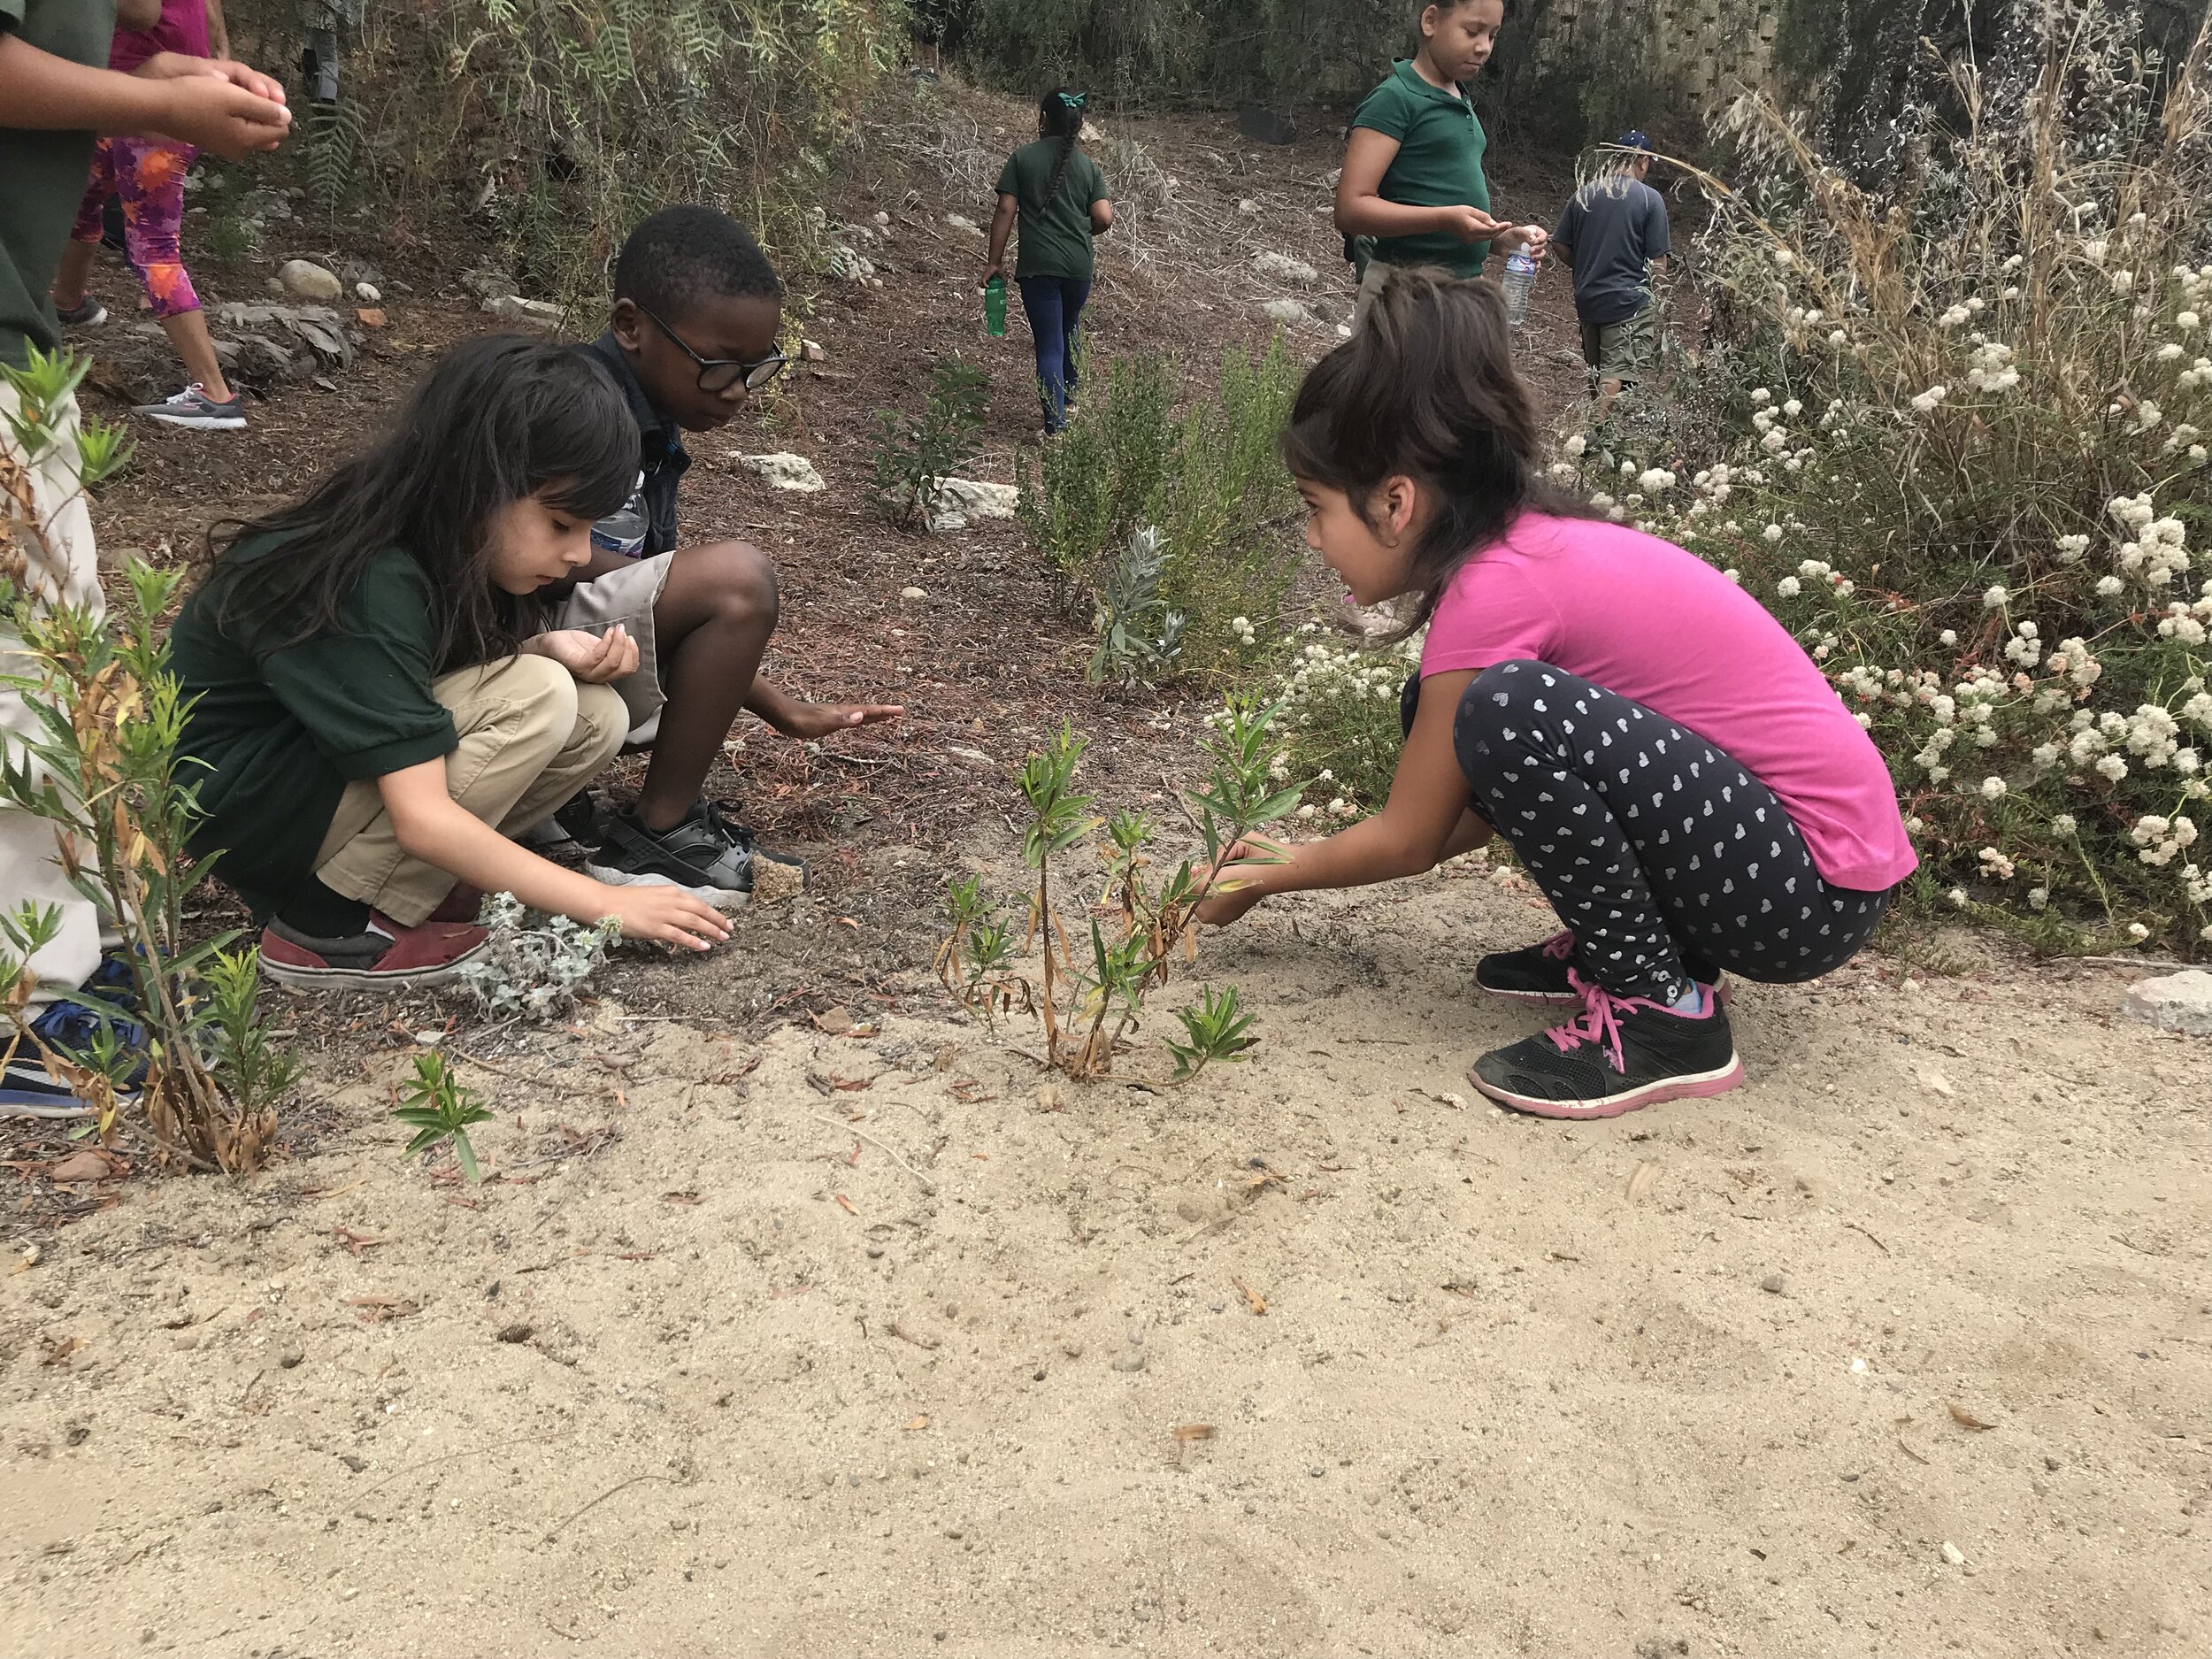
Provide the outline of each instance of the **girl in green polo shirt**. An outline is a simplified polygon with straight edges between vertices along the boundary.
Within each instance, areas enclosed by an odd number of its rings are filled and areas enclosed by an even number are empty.
[[[1424,7],[1418,20],[1422,44],[1413,58],[1395,64],[1391,74],[1363,101],[1354,117],[1334,204],[1336,228],[1367,254],[1361,269],[1362,309],[1390,267],[1419,265],[1440,268],[1455,276],[1479,277],[1492,250],[1506,254],[1523,248],[1540,259],[1548,234],[1540,225],[1515,226],[1493,217],[1484,162],[1487,139],[1472,104],[1471,82],[1491,57],[1503,17],[1503,0],[1442,0]]]
[[[269,918],[259,941],[264,971],[290,987],[407,987],[452,979],[488,941],[474,918],[483,892],[507,891],[527,904],[589,924],[614,917],[626,936],[702,950],[728,936],[728,923],[691,889],[672,885],[612,886],[541,859],[512,839],[546,819],[615,756],[631,723],[613,683],[637,670],[640,640],[619,624],[601,631],[569,623],[549,596],[591,558],[593,524],[627,500],[636,482],[640,430],[613,379],[591,357],[531,340],[491,335],[458,345],[432,368],[381,442],[339,465],[299,502],[250,523],[217,526],[206,576],[185,603],[170,635],[174,671],[192,703],[182,749],[200,766],[196,856],[220,855],[216,873]]]
[[[1076,365],[1079,320],[1095,275],[1094,239],[1112,227],[1113,210],[1100,168],[1079,148],[1087,97],[1057,87],[1040,101],[1040,139],[1011,155],[997,183],[998,205],[991,229],[984,281],[1003,275],[1008,239],[1018,220],[1019,238],[1016,278],[1033,335],[1047,433],[1063,428],[1077,388]]]

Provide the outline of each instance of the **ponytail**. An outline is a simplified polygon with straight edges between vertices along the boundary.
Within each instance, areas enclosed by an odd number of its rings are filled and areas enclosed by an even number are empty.
[[[1044,137],[1058,139],[1059,150],[1037,211],[1044,211],[1056,200],[1079,145],[1087,96],[1062,87],[1048,91],[1040,101],[1040,111]]]

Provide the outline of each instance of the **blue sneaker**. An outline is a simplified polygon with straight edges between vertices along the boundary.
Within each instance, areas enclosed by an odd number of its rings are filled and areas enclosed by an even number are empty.
[[[59,1000],[40,1010],[29,1025],[39,1041],[65,1058],[97,1060],[109,1044],[116,1056],[129,1056],[129,1067],[119,1095],[127,1104],[134,1100],[147,1074],[147,1033],[142,1025],[131,1016],[135,1000],[134,981],[127,963],[108,956],[84,988],[104,1005]],[[68,1086],[49,1074],[39,1048],[27,1039],[18,1041],[0,1079],[0,1105],[77,1109],[87,1105]]]

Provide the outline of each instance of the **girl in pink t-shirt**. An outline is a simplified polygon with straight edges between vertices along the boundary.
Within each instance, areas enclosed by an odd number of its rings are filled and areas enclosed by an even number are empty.
[[[1230,922],[1269,893],[1355,886],[1416,874],[1502,834],[1567,924],[1550,940],[1479,962],[1477,984],[1509,999],[1579,1005],[1568,1024],[1478,1059],[1470,1079],[1496,1101],[1551,1118],[1608,1117],[1671,1098],[1720,1093],[1742,1081],[1722,995],[1724,971],[1763,983],[1798,983],[1833,971],[1863,949],[1915,862],[1885,762],[1815,664],[1771,615],[1719,572],[1675,545],[1598,518],[1538,482],[1536,417],[1511,360],[1502,298],[1494,286],[1407,271],[1393,274],[1355,336],[1314,367],[1295,403],[1284,452],[1310,511],[1308,540],[1362,604],[1409,598],[1408,633],[1427,627],[1418,678],[1405,688],[1406,747],[1383,811],[1328,840],[1280,849],[1254,844],[1201,919]]]

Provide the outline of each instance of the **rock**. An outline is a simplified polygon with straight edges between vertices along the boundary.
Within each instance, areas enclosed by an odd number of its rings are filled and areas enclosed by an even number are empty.
[[[918,601],[926,600],[928,595],[926,590],[918,587],[909,587],[902,590],[901,596],[905,601]]]
[[[1118,1355],[1111,1363],[1111,1369],[1118,1372],[1133,1374],[1143,1371],[1147,1363],[1147,1355],[1141,1348],[1133,1348]]]
[[[105,1180],[111,1178],[115,1171],[109,1159],[97,1149],[87,1148],[69,1154],[49,1165],[45,1171],[49,1179],[58,1184],[72,1184]]]
[[[303,299],[326,303],[341,299],[344,294],[344,287],[336,274],[326,267],[308,260],[294,259],[284,264],[279,270],[278,279],[287,292]]]
[[[222,326],[259,331],[240,341],[242,349],[257,337],[289,361],[296,360],[296,352],[275,342],[273,335],[288,333],[312,355],[292,378],[303,378],[313,373],[318,360],[327,366],[349,367],[354,360],[355,349],[344,320],[336,311],[319,305],[284,305],[232,303],[216,306],[212,320]]]
[[[271,276],[265,280],[265,290],[273,297],[280,298],[286,296],[287,290],[283,283],[276,277]]]
[[[948,213],[944,222],[951,228],[967,234],[981,236],[985,234],[981,226],[975,221],[957,213]]]
[[[565,314],[563,307],[551,303],[524,298],[517,295],[503,295],[483,301],[481,310],[503,320],[530,326],[551,328],[561,326]]]
[[[1287,298],[1278,298],[1266,301],[1258,308],[1261,314],[1269,320],[1288,326],[1313,326],[1318,319],[1302,301]]]
[[[731,458],[738,465],[752,472],[773,488],[800,493],[821,493],[827,488],[826,482],[813,464],[803,456],[784,452],[758,455],[733,454]]]
[[[801,350],[801,360],[810,363],[818,363],[826,359],[826,349],[818,342],[809,339],[802,341]]]
[[[288,1346],[280,1354],[279,1363],[281,1368],[287,1370],[296,1369],[303,1361],[303,1350],[296,1346]]]
[[[1260,211],[1257,203],[1250,198],[1241,198],[1237,204],[1237,210],[1241,215],[1256,215]]]
[[[1014,518],[1018,500],[1018,489],[1016,486],[950,477],[940,480],[932,502],[931,529],[939,531],[963,528],[973,521]],[[948,521],[955,517],[963,521],[956,525]]]
[[[480,301],[488,301],[503,296],[519,296],[519,286],[511,278],[501,273],[487,269],[466,271],[460,277],[461,286]]]
[[[1785,1294],[1787,1289],[1787,1281],[1786,1276],[1780,1273],[1773,1273],[1766,1276],[1762,1282],[1762,1289],[1770,1294],[1779,1295]]]
[[[218,349],[227,378],[257,389],[304,378],[314,370],[315,359],[312,352],[294,350],[263,334],[244,334],[233,341],[218,342]]]
[[[806,879],[803,867],[761,858],[751,863],[752,887],[751,896],[754,903],[776,903],[795,898],[804,891]]]
[[[365,327],[380,328],[386,326],[388,322],[387,313],[380,308],[364,306],[356,311],[356,320]]]
[[[1310,284],[1318,280],[1318,272],[1310,265],[1272,250],[1264,250],[1254,257],[1253,266],[1262,275],[1274,280]]]
[[[373,306],[380,303],[382,296],[380,289],[373,283],[365,280],[357,282],[354,286],[355,297],[363,303]]]
[[[846,245],[839,244],[832,248],[828,260],[828,269],[831,275],[849,280],[864,281],[875,276],[875,268],[872,262]]]
[[[887,211],[879,210],[873,216],[873,223],[879,227],[887,227],[891,223],[891,216]]]
[[[1079,136],[1081,142],[1096,143],[1104,142],[1105,136],[1102,129],[1096,126],[1094,122],[1087,118],[1079,130]]]
[[[2212,1036],[2212,973],[2198,968],[2138,982],[2125,992],[2121,1008],[2126,1016],[2163,1029],[2200,1036]]]
[[[987,755],[973,749],[956,745],[948,745],[945,750],[947,755],[966,765],[975,769],[987,771],[995,769],[996,763]]]
[[[1954,1566],[1962,1566],[1966,1560],[1962,1551],[1953,1542],[1947,1540],[1940,1544],[1940,1553],[1944,1561]]]

